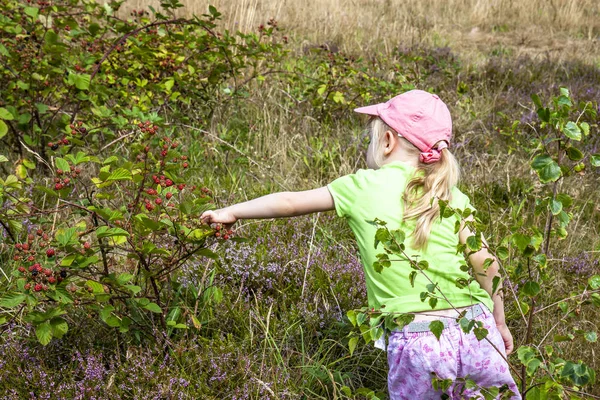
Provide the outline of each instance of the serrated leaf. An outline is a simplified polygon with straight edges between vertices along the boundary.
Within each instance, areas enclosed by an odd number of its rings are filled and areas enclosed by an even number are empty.
[[[107,183],[109,181],[128,180],[131,180],[133,176],[130,170],[128,170],[124,168],[118,168],[109,175],[106,179]]]
[[[85,284],[92,289],[93,293],[104,293],[104,289],[103,285],[95,281],[89,280],[85,282]]]
[[[109,226],[101,226],[96,229],[96,234],[98,238],[121,236],[129,237],[129,233],[123,229],[118,227],[112,228],[107,227]]]
[[[53,161],[55,161],[55,165],[57,169],[60,169],[66,172],[69,171],[70,171],[70,166],[68,162],[65,159],[58,157]]]
[[[45,346],[46,345],[51,341],[52,337],[52,329],[49,322],[45,322],[40,324],[36,327],[36,336],[39,342],[40,343]]]
[[[539,293],[541,289],[539,284],[537,282],[533,281],[528,281],[523,285],[522,292],[528,296],[533,297],[534,297]]]
[[[566,125],[565,125],[563,129],[563,133],[568,137],[576,141],[580,141],[582,136],[582,134],[581,130],[577,124],[571,121],[568,121]]]
[[[441,336],[442,332],[444,328],[444,324],[440,321],[438,320],[433,320],[429,325],[429,329],[436,337],[439,340]]]
[[[50,322],[51,329],[52,333],[52,336],[57,338],[59,339],[61,338],[67,333],[68,329],[68,325],[66,321],[62,318],[58,317],[54,317]]]
[[[562,172],[558,164],[549,156],[544,154],[545,155],[539,155],[534,158],[530,166],[535,170],[539,177],[541,182],[544,183],[552,182],[558,180],[562,174]]]
[[[24,294],[14,293],[4,296],[0,301],[0,306],[6,308],[13,308],[20,304],[25,300],[27,296]]]
[[[550,208],[551,211],[553,215],[557,215],[562,212],[563,207],[562,202],[556,199],[552,199],[549,204]]]

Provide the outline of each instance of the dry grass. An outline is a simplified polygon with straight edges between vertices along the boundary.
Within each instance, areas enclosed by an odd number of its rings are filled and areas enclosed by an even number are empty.
[[[521,54],[549,56],[557,59],[582,58],[597,62],[600,56],[600,2],[593,0],[536,0],[528,1],[506,0],[405,0],[401,1],[385,0],[270,0],[266,1],[250,0],[212,0],[181,0],[185,7],[177,11],[179,15],[201,14],[207,12],[208,4],[214,5],[223,15],[224,26],[231,30],[252,31],[272,17],[279,21],[281,26],[301,39],[316,42],[332,42],[346,49],[365,51],[372,49],[389,49],[399,46],[421,45],[450,46],[456,51],[469,54],[475,58],[490,51],[507,51],[516,56]],[[124,5],[120,15],[128,15],[131,10],[158,6],[158,0],[129,0]]]

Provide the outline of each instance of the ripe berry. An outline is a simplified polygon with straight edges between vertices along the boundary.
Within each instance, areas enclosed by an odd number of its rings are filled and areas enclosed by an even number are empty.
[[[39,283],[34,286],[34,290],[37,292],[41,291],[43,288],[42,284]]]
[[[59,146],[58,144],[53,144],[50,146],[52,150],[57,150]]]
[[[50,250],[49,248],[46,252],[47,257],[53,257],[55,254],[55,250],[51,248]]]
[[[65,270],[61,270],[60,273],[60,277],[64,279],[65,278],[67,277],[67,271]]]
[[[173,181],[169,179],[166,179],[165,184],[165,186],[169,187],[173,185]]]

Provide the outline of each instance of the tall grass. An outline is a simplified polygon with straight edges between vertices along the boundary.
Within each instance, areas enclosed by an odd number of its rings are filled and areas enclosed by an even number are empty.
[[[600,31],[600,2],[593,0],[535,0],[527,1],[505,0],[405,0],[401,1],[385,0],[237,0],[181,0],[185,7],[178,10],[178,15],[205,14],[210,3],[223,13],[224,26],[233,31],[239,30],[243,32],[253,31],[270,18],[275,18],[289,31],[307,40],[317,42],[328,41],[344,48],[365,51],[381,49],[389,50],[401,44],[406,45],[424,44],[439,46],[447,45],[476,53],[484,52],[495,47],[501,48],[509,47],[520,53],[548,55],[558,58],[597,58],[600,53],[598,42]],[[123,6],[121,15],[127,15],[131,10],[158,6],[159,0],[127,0]]]

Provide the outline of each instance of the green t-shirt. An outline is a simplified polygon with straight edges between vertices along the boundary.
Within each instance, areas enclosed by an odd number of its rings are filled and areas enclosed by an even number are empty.
[[[413,177],[415,168],[405,163],[397,161],[386,164],[378,170],[359,170],[355,173],[341,177],[329,184],[328,188],[334,200],[336,211],[339,216],[346,218],[356,238],[365,274],[369,307],[379,308],[385,304],[385,312],[415,312],[432,310],[427,301],[421,301],[419,293],[427,291],[426,287],[429,282],[420,272],[414,281],[414,288],[409,281],[409,275],[412,270],[407,260],[394,262],[380,273],[376,272],[372,266],[377,254],[385,252],[381,244],[375,250],[374,239],[377,227],[367,222],[377,218],[387,222],[390,230],[403,229],[407,236],[405,252],[412,257],[417,255],[416,261],[426,260],[429,264],[426,274],[437,284],[452,306],[445,299],[439,299],[435,309],[445,309],[455,307],[463,307],[482,302],[492,311],[493,303],[488,293],[474,280],[469,286],[461,289],[456,286],[457,279],[469,279],[469,275],[459,268],[465,264],[464,254],[457,254],[458,234],[454,232],[457,216],[434,221],[426,250],[415,250],[410,245],[414,224],[402,223],[403,205],[402,197],[407,184]],[[467,196],[454,186],[449,206],[459,209],[473,208]]]

